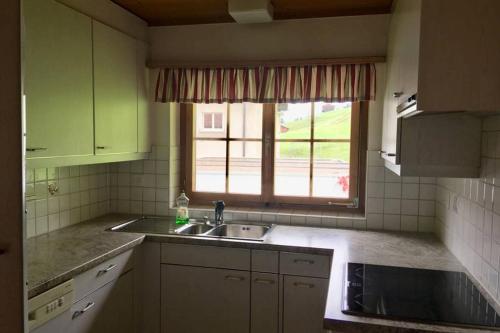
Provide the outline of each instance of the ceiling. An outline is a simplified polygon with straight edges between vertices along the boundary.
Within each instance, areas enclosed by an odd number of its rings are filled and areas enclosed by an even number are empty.
[[[111,0],[146,21],[150,26],[177,25],[234,22],[227,10],[227,0]],[[274,20],[304,18],[360,15],[390,13],[393,0],[271,0],[274,6]]]

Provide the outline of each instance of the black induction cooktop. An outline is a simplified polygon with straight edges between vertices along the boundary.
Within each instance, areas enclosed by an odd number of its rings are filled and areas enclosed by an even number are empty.
[[[351,263],[347,263],[342,312],[347,314],[380,317],[384,318],[429,323],[445,324],[459,326],[469,326],[493,328],[500,329],[500,319],[499,315],[470,280],[465,273],[461,272],[430,270]]]

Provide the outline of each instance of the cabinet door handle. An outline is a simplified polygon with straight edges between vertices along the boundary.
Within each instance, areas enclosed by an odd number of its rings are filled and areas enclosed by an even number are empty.
[[[299,264],[300,263],[310,264],[311,265],[315,263],[315,261],[314,260],[304,259],[295,259],[294,262],[295,263]]]
[[[29,147],[31,148],[26,148],[26,151],[29,152],[44,151],[48,149],[44,147]]]
[[[296,287],[310,288],[314,288],[315,285],[310,283],[296,282],[295,281],[293,285]]]
[[[256,278],[254,281],[255,283],[266,284],[270,285],[275,283],[276,282],[270,279],[266,279]]]
[[[225,276],[225,280],[240,281],[246,280],[245,279],[245,278],[241,276],[227,275]]]
[[[112,264],[107,267],[107,268],[100,270],[97,272],[97,276],[99,276],[103,275],[116,268],[117,266],[116,264]]]
[[[387,156],[391,157],[395,157],[397,155],[394,153],[387,153]]]
[[[402,96],[403,94],[403,92],[401,91],[397,91],[399,92],[394,92],[393,95],[394,98],[398,98]]]
[[[72,319],[74,319],[78,317],[83,314],[89,310],[93,307],[95,306],[95,304],[94,302],[90,302],[81,310],[77,311],[73,313]]]
[[[105,149],[109,149],[111,147],[101,146],[96,146],[96,149],[101,150]]]
[[[3,255],[7,253],[7,249],[0,249],[0,255]]]

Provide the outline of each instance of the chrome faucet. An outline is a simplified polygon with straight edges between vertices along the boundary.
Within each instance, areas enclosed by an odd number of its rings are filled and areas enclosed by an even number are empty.
[[[215,217],[214,221],[216,226],[219,225],[223,224],[224,221],[223,214],[225,206],[225,205],[224,201],[220,200],[216,200],[218,201],[214,201],[215,209]]]

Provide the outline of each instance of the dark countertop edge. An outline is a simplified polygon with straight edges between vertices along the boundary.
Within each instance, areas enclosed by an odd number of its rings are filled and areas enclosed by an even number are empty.
[[[339,331],[345,333],[365,333],[368,329],[370,333],[371,332],[392,333],[407,333],[430,332],[434,332],[436,331],[411,328],[407,328],[396,326],[375,324],[375,323],[338,320],[326,318],[324,320],[324,327],[326,330]]]
[[[83,263],[64,273],[54,277],[37,285],[30,287],[28,291],[28,299],[35,297],[52,288],[98,265],[103,262],[141,244],[146,237],[140,233],[137,238],[107,252],[101,255]]]
[[[481,332],[498,332],[499,330],[492,327],[487,327],[459,326],[436,323],[429,323],[409,321],[403,319],[399,321],[381,318],[377,318],[386,321],[386,324],[382,324],[371,322],[364,322],[324,318],[324,330],[331,330],[335,332],[352,333],[364,333],[368,330],[370,332],[391,333],[406,333],[429,332],[446,332],[447,327],[449,331],[458,331],[460,330],[464,332],[468,331]],[[402,327],[396,323],[401,322],[405,325],[422,325],[439,327],[439,329],[426,328],[422,327],[417,328],[411,327]],[[365,317],[369,319],[374,317]]]
[[[270,250],[290,252],[295,252],[307,254],[325,255],[332,256],[335,249],[325,248],[297,246],[282,244],[272,244],[266,243],[266,240],[260,241],[250,241],[231,239],[223,239],[204,237],[191,237],[172,235],[146,234],[145,242],[146,241],[165,243],[172,243],[183,244],[200,245],[226,247],[232,247],[261,250]]]

